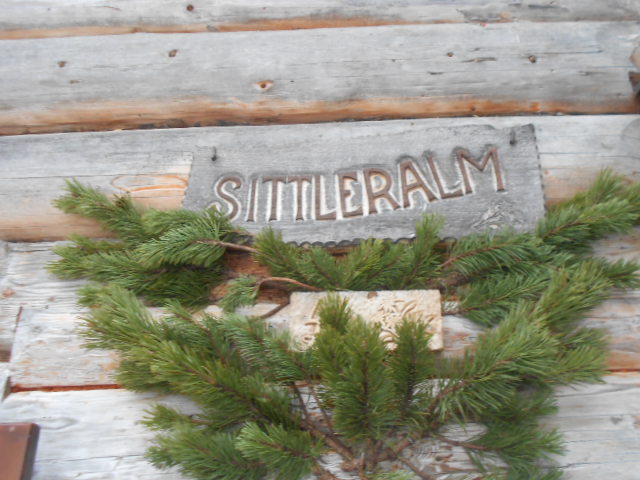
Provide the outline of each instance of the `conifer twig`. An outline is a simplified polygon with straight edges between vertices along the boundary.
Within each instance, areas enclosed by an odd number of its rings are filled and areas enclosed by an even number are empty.
[[[397,460],[414,472],[418,477],[424,480],[435,480],[435,476],[423,471],[410,461],[406,458],[398,454],[396,456]]]
[[[462,441],[458,441],[442,436],[437,435],[434,437],[438,440],[442,441],[451,445],[456,446],[462,447],[466,449],[470,449],[484,451],[490,451],[491,449],[482,445],[479,445],[468,442]]]
[[[211,239],[203,239],[194,242],[200,244],[206,244],[218,246],[231,250],[243,251],[250,253],[256,253],[258,252],[255,248],[244,245],[234,243]]]
[[[329,426],[329,433],[323,432],[313,421],[305,403],[301,393],[297,386],[294,383],[292,386],[293,390],[297,397],[303,411],[303,422],[313,436],[321,436],[321,439],[325,441],[329,446],[333,448],[341,455],[347,459],[351,460],[354,458],[353,453],[337,436]],[[326,418],[326,412],[323,413]]]
[[[319,480],[340,480],[339,478],[319,464],[319,461],[316,461],[314,468],[313,466],[314,472],[317,476],[319,476]]]
[[[262,285],[269,282],[280,283],[289,283],[305,289],[311,291],[320,292],[325,291],[324,289],[307,284],[290,278],[284,277],[266,277],[257,282],[257,287],[258,289],[262,287]]]
[[[290,302],[287,298],[287,301],[283,303],[278,305],[264,314],[258,316],[257,318],[261,319],[265,319],[275,314],[280,311],[286,307],[290,304]]]

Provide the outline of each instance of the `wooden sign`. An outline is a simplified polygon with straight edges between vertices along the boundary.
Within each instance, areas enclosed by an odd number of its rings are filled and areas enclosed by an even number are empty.
[[[251,232],[270,226],[282,231],[285,240],[301,243],[346,243],[369,237],[397,239],[413,237],[416,221],[425,213],[436,213],[446,217],[445,236],[457,236],[509,226],[521,231],[531,229],[544,213],[540,168],[533,125],[527,125],[499,130],[485,125],[417,129],[393,135],[382,134],[353,138],[328,135],[324,138],[312,138],[309,143],[296,139],[273,138],[271,142],[279,148],[270,150],[266,144],[255,145],[250,142],[230,155],[221,147],[209,158],[198,157],[194,162],[184,203],[185,208],[200,209],[215,205],[230,216],[233,221]]]

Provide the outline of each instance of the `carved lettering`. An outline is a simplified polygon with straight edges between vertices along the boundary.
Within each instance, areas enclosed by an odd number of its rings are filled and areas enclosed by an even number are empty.
[[[473,157],[468,150],[460,148],[455,150],[456,157],[463,180],[464,184],[465,194],[473,193],[473,189],[470,176],[465,162],[467,162],[483,173],[490,159],[496,182],[496,191],[504,191],[505,189],[502,173],[497,151],[496,147],[488,147],[482,160]]]
[[[348,204],[350,199],[354,193],[350,186],[351,182],[357,182],[358,178],[357,171],[351,171],[349,172],[345,172],[338,174],[338,182],[340,194],[340,205],[343,217],[346,218],[359,216],[363,216],[363,209],[362,205],[354,209],[350,210]]]
[[[421,191],[425,196],[428,202],[432,202],[438,199],[423,179],[423,175],[419,174],[419,167],[417,166],[414,158],[409,156],[404,156],[398,165],[399,171],[400,188],[402,196],[403,208],[411,208],[411,193],[415,191]],[[411,174],[414,180],[409,182],[408,176],[409,172]]]
[[[311,175],[300,175],[296,176],[291,176],[287,177],[287,183],[295,183],[296,199],[296,210],[295,221],[304,220],[303,207],[303,191],[305,182],[310,184],[312,179]]]
[[[256,222],[256,214],[255,216],[258,185],[258,180],[254,178],[251,182],[249,199],[248,200],[248,213],[246,219],[247,222]]]
[[[499,129],[487,125],[433,126],[432,122],[412,121],[405,128],[398,124],[386,131],[384,126],[367,125],[367,136],[358,128],[337,132],[328,126],[299,129],[293,142],[285,132],[276,133],[269,158],[265,160],[262,139],[256,143],[247,137],[247,145],[234,145],[235,139],[226,139],[216,148],[219,153],[213,163],[211,149],[194,155],[183,207],[196,211],[214,204],[249,232],[254,233],[267,226],[275,226],[287,241],[316,244],[328,242],[338,244],[372,236],[397,239],[411,237],[415,232],[415,223],[424,213],[444,216],[443,237],[452,237],[509,226],[518,232],[530,230],[545,209],[541,194],[540,164],[533,124]]]
[[[324,204],[324,199],[326,199],[326,193],[324,190],[324,186],[323,177],[320,175],[315,175],[314,177],[315,203],[315,220],[334,220],[337,218],[335,210],[327,213],[322,213],[323,210],[328,210]]]
[[[227,184],[231,184],[234,191],[242,187],[242,179],[237,176],[228,176],[220,179],[216,186],[216,194],[228,204],[229,208],[228,217],[233,220],[239,212],[241,208],[241,204],[237,198],[229,192],[225,191],[224,186]]]
[[[399,204],[393,197],[390,192],[390,190],[393,185],[392,177],[386,170],[379,168],[369,168],[364,170],[365,185],[369,206],[369,214],[379,213],[376,203],[378,199],[386,200],[393,210],[400,208]],[[382,187],[374,191],[373,181],[377,177],[382,179]]]
[[[285,183],[287,179],[285,176],[264,176],[263,179],[263,183],[271,183],[270,213],[268,221],[275,221],[279,219],[279,207],[280,205],[279,190],[278,183]]]
[[[437,188],[439,195],[441,199],[446,199],[460,197],[464,195],[462,188],[459,189],[453,192],[447,192],[444,187],[439,170],[434,160],[433,155],[429,152],[424,152],[423,156],[426,160],[428,164]]]

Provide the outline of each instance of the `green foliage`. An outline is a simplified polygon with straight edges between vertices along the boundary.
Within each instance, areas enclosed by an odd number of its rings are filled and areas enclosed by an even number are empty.
[[[426,215],[417,223],[415,240],[409,244],[395,244],[388,241],[376,239],[365,240],[339,259],[320,247],[301,248],[285,243],[279,233],[268,228],[256,237],[254,258],[260,263],[268,267],[273,275],[279,277],[286,277],[328,290],[364,290],[414,288],[422,288],[425,282],[434,275],[441,259],[436,247],[440,239],[438,235],[444,221],[438,216]]]
[[[314,441],[309,433],[301,430],[288,430],[276,425],[269,425],[262,427],[255,423],[249,423],[243,427],[237,437],[235,444],[237,448],[247,459],[264,463],[267,469],[277,473],[276,478],[283,480],[296,479],[301,478],[310,473],[315,459],[321,452],[321,447],[319,443]]]
[[[86,278],[99,283],[111,282],[142,296],[152,303],[160,304],[169,299],[177,299],[190,306],[205,303],[213,286],[222,280],[224,248],[215,242],[232,240],[237,232],[225,216],[213,209],[199,213],[181,210],[170,211],[144,210],[136,206],[128,196],[122,196],[111,199],[99,191],[73,181],[67,183],[68,194],[56,200],[55,205],[67,213],[78,214],[97,221],[107,230],[118,236],[118,241],[96,241],[77,235],[69,237],[73,244],[55,247],[55,252],[62,258],[49,266],[50,270],[63,278]]]
[[[229,288],[227,294],[223,297],[219,303],[220,307],[226,312],[235,312],[238,308],[255,304],[258,293],[258,289],[256,286],[256,277],[249,275],[242,275],[228,283]]]
[[[590,257],[592,242],[606,235],[628,231],[640,221],[640,185],[626,185],[621,177],[605,171],[590,190],[551,209],[533,233],[502,232],[479,234],[445,242],[438,237],[444,221],[428,214],[418,222],[415,239],[410,244],[368,239],[339,257],[319,247],[303,248],[285,243],[279,233],[267,228],[255,238],[253,257],[289,288],[318,288],[334,292],[319,303],[320,330],[311,349],[305,349],[261,320],[233,314],[238,307],[255,303],[264,278],[241,276],[230,282],[221,317],[193,313],[188,307],[206,299],[210,287],[221,279],[224,248],[237,240],[238,231],[219,212],[141,211],[126,197],[111,199],[77,183],[69,183],[69,194],[56,203],[67,212],[95,218],[120,238],[112,241],[72,237],[73,244],[56,249],[62,259],[50,268],[63,278],[87,277],[108,286],[84,288],[82,302],[93,307],[82,331],[88,347],[117,350],[122,358],[117,381],[136,391],[156,390],[189,396],[200,409],[193,416],[162,405],[151,410],[145,424],[159,432],[148,458],[160,468],[176,466],[188,476],[201,479],[300,479],[311,473],[332,480],[321,455],[330,451],[342,457],[342,468],[358,478],[397,480],[432,477],[411,462],[404,449],[421,442],[439,441],[463,448],[486,478],[556,480],[562,475],[552,461],[563,450],[559,432],[539,427],[539,418],[554,413],[553,385],[598,382],[606,369],[606,342],[603,332],[579,325],[584,315],[608,297],[613,288],[638,288],[637,263]],[[380,328],[355,315],[336,290],[439,288],[449,312],[464,315],[486,328],[473,347],[456,358],[444,358],[430,350],[427,329],[418,318],[404,318],[389,345],[380,338]],[[483,426],[481,433],[463,442],[450,436],[451,425],[474,422]],[[165,305],[166,316],[153,318],[135,295]]]
[[[134,204],[129,196],[121,196],[111,200],[104,194],[97,190],[73,180],[66,183],[68,194],[54,201],[54,205],[65,213],[74,214],[93,219],[99,222],[105,229],[114,233],[125,243],[134,245],[147,240],[147,234],[142,224],[142,210]]]

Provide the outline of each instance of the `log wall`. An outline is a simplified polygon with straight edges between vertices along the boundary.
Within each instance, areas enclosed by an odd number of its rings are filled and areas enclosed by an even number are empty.
[[[242,148],[296,149],[313,148],[335,155],[341,144],[370,135],[387,135],[391,143],[395,132],[446,125],[490,124],[499,128],[530,123],[536,128],[546,203],[552,205],[587,187],[600,169],[608,166],[637,182],[640,178],[640,114],[638,95],[640,68],[640,3],[636,0],[538,0],[517,2],[504,0],[335,0],[205,1],[193,0],[0,0],[0,241],[39,243],[0,243],[0,394],[11,392],[0,405],[0,421],[35,421],[43,427],[34,476],[37,480],[148,478],[182,479],[178,472],[157,472],[141,456],[151,434],[137,423],[152,400],[193,408],[183,400],[121,391],[112,376],[117,360],[111,352],[85,352],[75,332],[84,312],[74,303],[79,282],[63,282],[46,273],[46,266],[53,258],[51,242],[74,232],[95,236],[105,235],[94,223],[55,211],[50,202],[61,194],[65,179],[75,178],[114,193],[128,193],[151,207],[174,208],[181,204],[194,160],[216,148],[241,154]],[[637,401],[640,384],[640,292],[634,291],[616,295],[591,314],[586,324],[607,329],[611,338],[610,374],[601,385],[558,390],[560,414],[548,419],[548,426],[557,426],[567,438],[567,454],[558,459],[570,479],[635,479],[640,465],[640,409]],[[480,330],[462,317],[444,319],[445,355],[457,355],[477,338]],[[473,469],[459,449],[435,444],[431,460],[443,479],[464,475]],[[596,252],[611,258],[639,258],[640,232],[603,241]],[[230,262],[243,272],[257,268],[246,257],[234,256]],[[337,139],[332,151],[321,139],[324,134]]]

